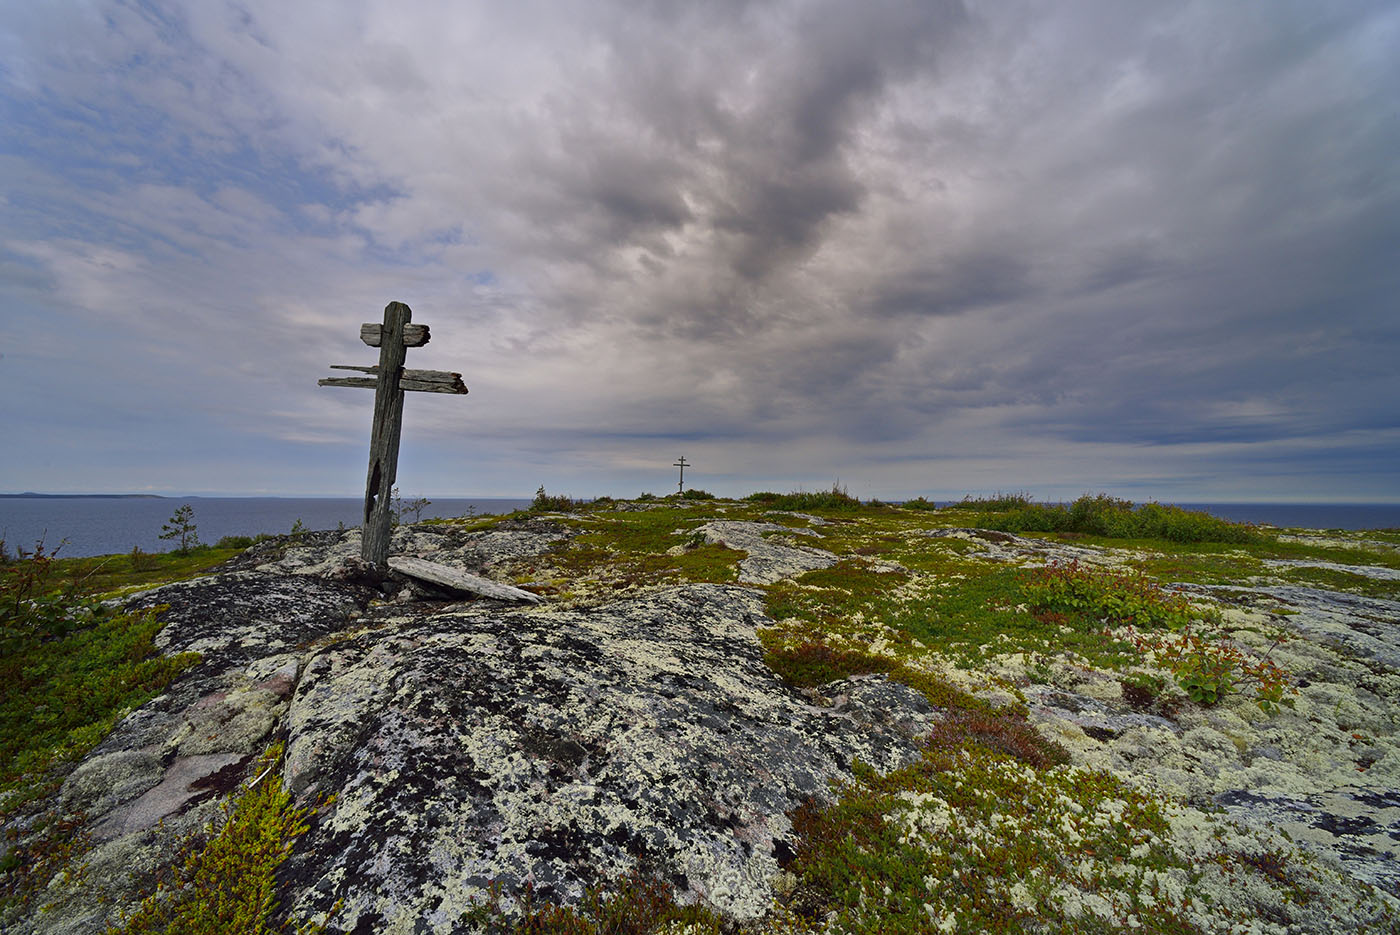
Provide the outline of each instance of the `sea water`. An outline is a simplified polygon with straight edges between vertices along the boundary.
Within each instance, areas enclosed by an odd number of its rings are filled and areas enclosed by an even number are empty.
[[[199,541],[211,545],[223,537],[289,533],[298,519],[307,530],[360,526],[364,501],[359,498],[264,498],[52,497],[34,498],[0,498],[0,535],[11,555],[42,541],[46,550],[58,548],[61,558],[130,552],[134,546],[148,552],[167,551],[178,545],[178,540],[161,540],[161,530],[179,506],[190,505]],[[530,499],[435,499],[421,512],[422,519],[506,513],[529,506]]]

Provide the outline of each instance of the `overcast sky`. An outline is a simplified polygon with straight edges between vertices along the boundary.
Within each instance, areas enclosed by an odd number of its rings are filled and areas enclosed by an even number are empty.
[[[626,495],[674,490],[676,457],[693,462],[686,483],[724,494],[843,486],[865,498],[1023,490],[1051,499],[1100,490],[1135,499],[1400,501],[1400,3],[1311,0],[879,2],[549,2],[3,0],[0,28],[0,491],[359,495],[364,487],[372,393],[315,385],[332,364],[374,364],[357,331],[398,299],[433,333],[408,366],[462,372],[469,397],[408,393],[398,483],[407,495]]]

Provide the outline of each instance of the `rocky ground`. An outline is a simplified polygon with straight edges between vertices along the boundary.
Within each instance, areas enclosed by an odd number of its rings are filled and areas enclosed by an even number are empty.
[[[508,919],[521,892],[567,906],[635,871],[666,882],[679,904],[706,906],[726,925],[750,931],[975,930],[995,903],[1011,931],[1132,929],[1215,932],[1396,931],[1400,912],[1400,563],[1395,538],[1296,533],[1253,549],[1018,535],[981,529],[972,513],[880,509],[819,515],[722,502],[674,503],[398,528],[392,549],[543,596],[538,604],[469,596],[400,574],[376,583],[357,566],[358,532],[318,533],[260,544],[213,574],[122,598],[128,607],[163,606],[159,648],[202,657],[161,695],[131,713],[70,773],[51,805],[72,816],[84,841],[73,874],[59,877],[4,928],[20,933],[101,933],[133,911],[181,849],[265,771],[260,756],[276,741],[286,752],[273,779],[314,813],[277,871],[278,921],[323,924],[332,933],[481,931],[480,908],[493,891]],[[1025,569],[1055,564],[1152,575],[1196,606],[1195,632],[1254,661],[1268,655],[1286,674],[1285,704],[1270,711],[1244,679],[1212,706],[1188,700],[1161,648],[1129,650],[1142,628],[1037,611],[1018,589]],[[881,845],[933,868],[908,893],[878,879],[832,884],[794,819],[801,809],[857,800],[857,776],[917,774],[904,792],[888,782],[875,823],[907,831]],[[952,767],[921,767],[952,727],[988,715],[1024,725],[1066,753],[1059,765],[1026,765],[984,739],[1003,727],[976,727],[947,760],[1012,779],[991,804],[960,799]],[[1051,854],[991,880],[1001,852],[1041,838]],[[858,672],[843,679],[804,681],[783,666],[820,657]],[[1116,858],[1093,835],[1136,834]],[[1124,809],[1151,817],[1132,828]]]

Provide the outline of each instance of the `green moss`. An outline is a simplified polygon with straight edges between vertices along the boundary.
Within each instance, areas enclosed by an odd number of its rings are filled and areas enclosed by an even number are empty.
[[[140,587],[148,587],[183,580],[203,574],[241,553],[244,549],[237,547],[202,547],[183,554],[175,552],[157,553],[134,552],[126,554],[55,560],[55,574],[59,577],[78,583],[85,592],[100,594],[118,593]]]
[[[225,807],[224,814],[186,845],[169,879],[161,883],[121,925],[107,929],[108,935],[261,935],[272,932],[293,931],[287,925],[273,926],[271,919],[277,906],[275,871],[290,854],[296,838],[307,830],[311,810],[298,808],[282,787],[279,771],[283,746],[276,744],[263,756],[256,770],[260,779]],[[296,928],[298,933],[324,931],[321,925]]]
[[[622,513],[601,511],[573,524],[585,530],[546,557],[552,571],[576,581],[584,579],[603,591],[674,582],[729,582],[737,579],[737,565],[745,553],[695,539],[689,530],[703,522],[691,509],[681,507]],[[530,574],[534,563],[528,563],[522,573]]]
[[[152,640],[161,627],[153,610],[98,619],[90,627],[56,638],[7,639],[0,661],[0,679],[7,689],[0,704],[0,791],[21,793],[6,799],[6,811],[28,796],[23,791],[58,764],[78,759],[110,730],[117,717],[160,693],[177,674],[199,661],[196,653],[162,658]]]

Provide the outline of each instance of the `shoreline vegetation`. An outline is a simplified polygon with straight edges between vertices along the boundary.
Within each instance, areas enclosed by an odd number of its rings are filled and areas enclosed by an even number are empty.
[[[638,875],[566,907],[520,902],[511,916],[495,894],[473,910],[476,923],[512,932],[1118,931],[1233,932],[1201,921],[1242,910],[1217,887],[1246,879],[1252,899],[1302,905],[1335,902],[1339,920],[1373,919],[1379,932],[1400,926],[1400,900],[1352,882],[1298,850],[1221,825],[1204,832],[1185,792],[1151,788],[1112,768],[1082,732],[1048,737],[1028,715],[1037,691],[1087,685],[1150,718],[1198,724],[1211,712],[1259,731],[1313,707],[1283,605],[1272,616],[1244,615],[1213,589],[1271,582],[1400,601],[1400,530],[1331,535],[1234,523],[1201,512],[1093,494],[1067,504],[1039,504],[1021,492],[950,503],[861,501],[836,484],[830,491],[755,494],[731,501],[694,488],[674,495],[579,500],[538,490],[529,508],[511,514],[424,521],[483,529],[545,517],[579,530],[567,548],[506,568],[513,582],[568,606],[586,607],[663,584],[736,581],[744,553],[715,538],[715,523],[774,524],[765,541],[833,554],[833,563],[762,584],[769,621],[758,633],[771,669],[819,705],[826,686],[853,675],[877,675],[906,684],[949,713],[915,766],[883,776],[857,764],[853,780],[792,816],[801,844],[774,886],[774,908],[759,926],[734,927],[712,913],[676,904],[667,886]],[[0,550],[0,677],[8,687],[0,718],[0,923],[38,902],[53,879],[81,872],[84,842],[71,836],[75,818],[48,806],[67,775],[116,723],[200,661],[194,653],[165,658],[155,646],[160,612],[124,612],[115,600],[133,591],[209,573],[250,547],[292,549],[306,530],[287,536],[231,537],[170,552],[63,559],[39,545],[16,556]],[[228,805],[228,820],[191,845],[187,866],[219,872],[178,874],[111,933],[168,931],[160,906],[180,905],[182,931],[222,932],[219,913],[242,898],[240,932],[292,931],[275,919],[271,894],[277,865],[310,818],[269,784]],[[1361,770],[1397,767],[1395,727],[1372,720],[1349,740],[1378,752]],[[1048,543],[1055,558],[1033,562],[1015,555],[1018,536]],[[275,780],[281,749],[271,749],[264,764]],[[1213,849],[1191,837],[1202,833],[1231,844]],[[238,837],[239,821],[254,821],[263,831]]]

